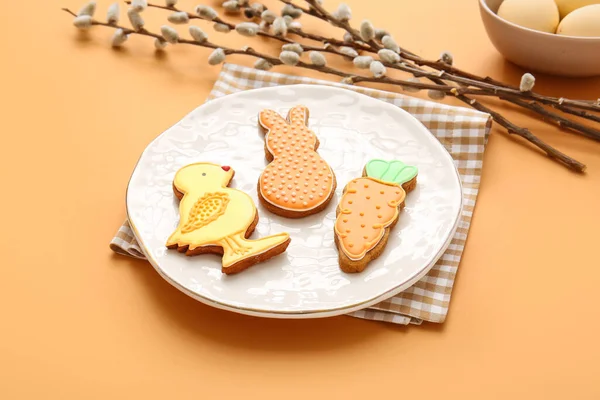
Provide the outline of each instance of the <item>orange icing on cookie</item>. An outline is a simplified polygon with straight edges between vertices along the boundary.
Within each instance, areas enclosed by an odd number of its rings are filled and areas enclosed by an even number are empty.
[[[400,185],[379,180],[375,178],[363,177],[353,180],[348,184],[339,204],[339,212],[335,225],[335,232],[338,237],[341,250],[352,260],[360,260],[379,243],[384,234],[385,228],[391,225],[398,217],[398,206],[404,201],[406,194]]]
[[[268,131],[265,138],[267,148],[274,158],[260,176],[259,188],[264,199],[278,208],[295,211],[307,211],[319,206],[328,200],[332,192],[334,179],[332,169],[315,151],[317,140],[316,136],[306,125],[309,110],[303,106],[295,106],[289,111],[287,121],[273,110],[263,110],[259,116],[259,123]]]

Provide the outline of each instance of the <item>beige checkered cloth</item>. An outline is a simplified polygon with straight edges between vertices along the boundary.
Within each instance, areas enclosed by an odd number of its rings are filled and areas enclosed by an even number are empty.
[[[440,141],[451,154],[460,173],[463,187],[464,205],[458,229],[448,249],[427,275],[410,288],[399,294],[367,309],[357,311],[348,315],[356,317],[402,324],[419,324],[423,321],[440,323],[444,321],[448,312],[452,288],[466,240],[479,188],[483,155],[491,123],[489,115],[463,108],[454,107],[383,91],[346,85],[303,77],[260,71],[254,69],[231,64],[225,64],[215,85],[209,96],[208,100],[245,90],[264,87],[304,83],[334,86],[356,91],[395,105],[409,112],[423,123]],[[110,243],[111,249],[118,253],[142,259],[146,258],[126,220]]]

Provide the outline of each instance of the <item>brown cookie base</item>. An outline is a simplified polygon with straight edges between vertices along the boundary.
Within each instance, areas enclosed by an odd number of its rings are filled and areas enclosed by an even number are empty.
[[[384,228],[384,235],[375,247],[366,253],[364,257],[359,260],[352,260],[345,254],[341,248],[337,234],[334,234],[336,247],[338,248],[340,269],[344,272],[349,273],[358,273],[363,271],[371,261],[379,257],[383,252],[387,244],[391,230],[395,226],[399,219],[401,212],[405,205],[405,200],[402,203],[398,205],[398,215],[394,221],[386,228]],[[402,185],[402,187],[407,194],[416,187],[417,177],[416,177]],[[336,209],[336,218],[340,212],[339,205]],[[363,176],[367,176],[365,170],[363,170]],[[343,192],[345,193],[348,187],[345,187]]]

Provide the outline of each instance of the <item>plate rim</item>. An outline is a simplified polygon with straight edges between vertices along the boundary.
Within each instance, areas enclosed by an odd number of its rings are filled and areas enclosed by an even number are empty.
[[[146,259],[164,280],[183,293],[204,304],[220,309],[251,316],[282,319],[295,319],[322,318],[343,315],[369,307],[391,297],[409,288],[428,273],[449,247],[461,220],[464,203],[464,192],[460,175],[452,157],[448,151],[436,137],[414,116],[400,107],[373,97],[346,88],[315,84],[290,84],[283,87],[296,87],[322,90],[343,91],[359,97],[365,97],[379,102],[382,107],[392,109],[403,114],[414,121],[424,131],[431,136],[453,166],[454,174],[460,190],[460,200],[456,218],[452,227],[437,253],[432,256],[427,266],[412,276],[402,284],[374,297],[347,305],[330,308],[299,311],[271,310],[227,304],[201,295],[188,289],[170,277],[160,268],[159,264],[148,250],[135,224],[130,217],[129,202],[129,196],[130,186],[140,162],[152,145],[182,120],[199,109],[215,102],[221,102],[226,100],[231,96],[235,96],[257,91],[275,91],[282,88],[282,85],[250,89],[232,93],[207,101],[195,108],[148,143],[138,158],[127,183],[125,200],[126,206],[126,216],[133,233]]]

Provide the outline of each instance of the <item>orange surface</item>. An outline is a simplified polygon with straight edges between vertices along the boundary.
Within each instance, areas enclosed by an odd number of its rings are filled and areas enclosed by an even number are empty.
[[[0,4],[2,152],[2,279],[0,283],[0,399],[106,399],[110,398],[239,399],[258,397],[265,399],[357,398],[599,399],[599,309],[600,145],[527,118],[512,109],[507,111],[514,120],[526,124],[543,138],[589,165],[586,176],[577,176],[495,129],[485,156],[483,182],[468,243],[453,294],[449,317],[445,324],[405,327],[345,317],[300,321],[264,320],[216,310],[192,300],[166,283],[146,263],[111,254],[107,244],[125,216],[124,193],[131,169],[148,142],[205,99],[220,69],[206,65],[207,51],[178,46],[155,58],[151,42],[133,37],[123,51],[112,51],[107,44],[110,32],[97,27],[88,40],[79,36],[59,6],[79,7],[79,0],[39,1],[4,1]],[[367,15],[377,26],[387,27],[407,47],[432,58],[450,48],[459,67],[515,82],[524,71],[503,61],[485,36],[475,0],[350,1],[357,20]],[[538,90],[544,93],[593,99],[600,95],[600,79],[575,80],[538,76]],[[157,28],[166,15],[156,10],[145,14],[150,27]],[[331,33],[335,30],[305,17],[304,23]],[[246,40],[232,33],[225,40],[240,47]],[[100,1],[102,15],[109,2]]]

